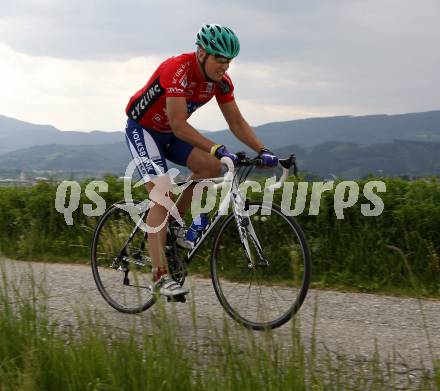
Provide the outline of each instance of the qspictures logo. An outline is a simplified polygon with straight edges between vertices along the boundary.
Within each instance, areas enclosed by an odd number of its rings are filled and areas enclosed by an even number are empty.
[[[344,219],[344,211],[356,205],[362,193],[364,200],[360,206],[361,214],[366,217],[379,216],[384,210],[384,203],[379,194],[386,192],[386,184],[382,181],[367,181],[362,188],[354,181],[342,181],[335,184],[335,181],[299,182],[286,181],[281,190],[281,207],[286,215],[297,216],[306,212],[311,216],[320,214],[321,208],[321,200],[325,192],[332,192],[333,198],[333,210],[337,219]],[[176,168],[169,169],[165,174],[139,181],[133,185],[132,177],[137,165],[132,161],[127,168],[124,178],[124,191],[125,207],[136,224],[140,223],[140,227],[145,231],[151,233],[158,232],[166,224],[167,219],[158,227],[149,227],[144,222],[139,222],[141,214],[156,204],[160,205],[182,225],[182,219],[178,212],[175,201],[181,193],[185,190],[189,183],[178,186],[175,181],[180,173]],[[230,197],[231,185],[225,180],[222,186],[214,186],[212,181],[207,180],[195,184],[191,206],[191,214],[193,218],[200,213],[209,213],[215,209],[218,198],[223,199]],[[74,225],[73,212],[79,209],[82,189],[77,181],[63,181],[57,188],[55,203],[55,207],[58,212],[63,214],[67,225]],[[86,216],[93,217],[101,216],[108,206],[100,194],[109,192],[109,185],[104,181],[92,181],[85,186],[84,194],[92,202],[82,204],[82,211]],[[263,204],[269,206],[274,202],[274,192],[269,190],[277,180],[275,176],[265,180],[264,185],[260,182],[249,180],[240,184],[238,191],[245,200],[250,193],[262,195]],[[143,186],[147,180],[152,181],[155,185],[153,189],[149,194],[145,193],[145,200],[136,205],[133,201],[132,194],[132,188]],[[258,208],[249,208],[245,213],[250,216],[258,212]],[[271,214],[271,208],[263,208],[260,215]],[[220,212],[225,215],[230,212],[228,208]]]

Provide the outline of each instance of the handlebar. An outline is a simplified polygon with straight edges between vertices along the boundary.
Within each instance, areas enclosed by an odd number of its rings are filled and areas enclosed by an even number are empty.
[[[246,157],[246,155],[242,152],[237,153],[238,161],[234,166],[234,162],[230,158],[226,157],[221,157],[221,163],[225,165],[228,169],[223,183],[215,184],[215,188],[222,187],[224,182],[229,182],[233,180],[236,168],[253,166],[258,167],[262,167],[262,159],[257,157],[252,159]],[[278,166],[282,168],[282,174],[279,180],[275,183],[269,186],[265,191],[273,192],[277,189],[281,188],[288,176],[290,168],[293,167],[295,177],[297,174],[296,158],[294,154],[292,154],[288,157],[283,159],[279,159]]]

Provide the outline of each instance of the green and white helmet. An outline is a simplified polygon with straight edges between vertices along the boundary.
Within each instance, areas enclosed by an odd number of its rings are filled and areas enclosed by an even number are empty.
[[[196,44],[202,47],[208,54],[222,56],[231,59],[238,55],[240,48],[239,40],[232,30],[227,27],[216,24],[203,24],[198,33],[197,32]]]

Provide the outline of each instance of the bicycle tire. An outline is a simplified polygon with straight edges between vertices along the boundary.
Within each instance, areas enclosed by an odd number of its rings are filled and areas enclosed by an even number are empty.
[[[239,236],[235,222],[234,213],[230,213],[221,224],[214,240],[211,258],[211,277],[216,295],[226,312],[235,320],[244,326],[256,330],[274,329],[288,322],[300,308],[306,297],[310,281],[311,271],[310,251],[304,234],[300,226],[291,216],[287,216],[278,205],[265,206],[260,202],[249,202],[249,207],[258,207],[258,212],[250,216],[251,222],[264,253],[270,259],[267,266],[249,268]],[[275,289],[277,296],[287,302],[285,310],[280,314],[275,316],[273,305],[268,308],[262,308],[261,301],[264,305],[264,297],[257,298],[257,303],[250,303],[250,293],[253,278],[257,284],[259,273],[265,279],[265,283],[257,288],[255,295],[268,294]],[[279,225],[279,220],[284,223],[285,227],[289,227],[291,235],[282,230],[271,227],[271,222]],[[294,274],[292,280],[283,275],[289,267]],[[271,232],[276,236],[269,239],[261,233]],[[243,280],[250,275],[251,279],[249,284],[243,285]],[[262,215],[261,211],[270,209],[270,216]],[[289,243],[281,243],[280,239],[288,239]],[[263,222],[270,224],[262,230]],[[246,289],[246,285],[248,289],[247,296],[242,294]],[[289,292],[296,294],[289,298]],[[264,311],[267,319],[263,319]],[[278,261],[280,254],[282,259]]]

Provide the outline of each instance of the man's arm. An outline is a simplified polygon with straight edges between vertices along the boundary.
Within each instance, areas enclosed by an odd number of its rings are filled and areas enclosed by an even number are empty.
[[[225,104],[219,104],[220,108],[227,122],[229,127],[235,136],[241,141],[255,151],[259,153],[264,146],[264,145],[247,122],[243,117],[240,112],[235,100],[234,100]]]
[[[166,110],[168,119],[171,127],[175,135],[179,138],[204,151],[209,153],[212,147],[216,144],[205,137],[187,122],[188,115],[187,110],[186,99],[183,97],[166,97]]]

